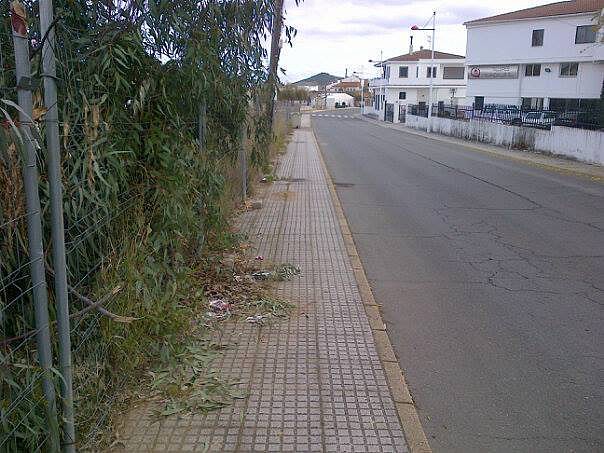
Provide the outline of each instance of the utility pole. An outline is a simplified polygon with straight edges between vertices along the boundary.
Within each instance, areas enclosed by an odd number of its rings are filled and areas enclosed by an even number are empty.
[[[433,82],[435,74],[434,67],[434,55],[435,43],[436,13],[434,10],[432,17],[432,28],[421,28],[416,25],[412,26],[411,29],[413,31],[432,31],[431,48],[431,57],[430,66],[428,70],[429,77],[430,79],[429,83],[428,118],[427,132],[431,132],[431,126],[432,106],[432,102]]]
[[[278,79],[277,72],[281,48],[280,41],[282,32],[283,20],[283,10],[284,0],[275,0],[275,14],[273,18],[269,67],[268,86],[267,112],[269,120],[270,129],[272,130],[274,115],[274,103]]]
[[[431,74],[429,88],[429,95],[428,118],[428,132],[430,133],[432,130],[432,107],[433,99],[432,101],[433,87],[433,81],[435,76],[434,65],[435,36],[435,21],[436,13],[434,10],[433,15],[432,40],[431,41],[431,55],[430,70]]]

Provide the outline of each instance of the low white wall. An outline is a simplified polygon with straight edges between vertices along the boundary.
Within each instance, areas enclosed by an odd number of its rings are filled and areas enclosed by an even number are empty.
[[[550,131],[527,127],[514,126],[475,120],[463,121],[444,118],[432,117],[432,132],[444,135],[518,149],[530,149],[574,158],[581,161],[604,165],[604,132],[559,126],[553,126]],[[428,118],[406,114],[406,126],[421,130],[427,130]]]
[[[555,154],[562,154],[582,161],[604,165],[604,132],[599,131],[578,129],[559,126],[553,126],[551,131],[536,130],[534,149]]]

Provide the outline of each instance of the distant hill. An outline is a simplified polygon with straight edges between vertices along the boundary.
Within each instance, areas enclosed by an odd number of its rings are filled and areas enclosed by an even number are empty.
[[[325,86],[337,81],[343,78],[343,77],[336,76],[329,74],[325,72],[322,72],[302,80],[293,83],[292,85],[297,86]]]

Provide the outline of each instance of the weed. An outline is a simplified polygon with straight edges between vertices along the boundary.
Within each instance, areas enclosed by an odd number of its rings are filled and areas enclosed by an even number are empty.
[[[158,397],[162,403],[162,408],[154,412],[155,417],[160,417],[188,413],[206,413],[228,405],[235,399],[245,397],[245,393],[236,387],[238,383],[224,381],[217,370],[212,368],[212,364],[224,347],[207,339],[198,338],[188,341],[183,345],[174,346],[169,352],[164,355],[158,368],[150,373],[151,379],[149,387],[151,392],[151,397]]]

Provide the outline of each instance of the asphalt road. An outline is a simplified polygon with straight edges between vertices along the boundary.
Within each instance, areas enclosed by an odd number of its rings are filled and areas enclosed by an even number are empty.
[[[336,187],[377,302],[381,304],[389,334],[415,400],[431,446],[435,452],[535,452],[604,451],[604,184],[529,166],[524,163],[378,126],[358,119],[314,117],[313,126]]]

